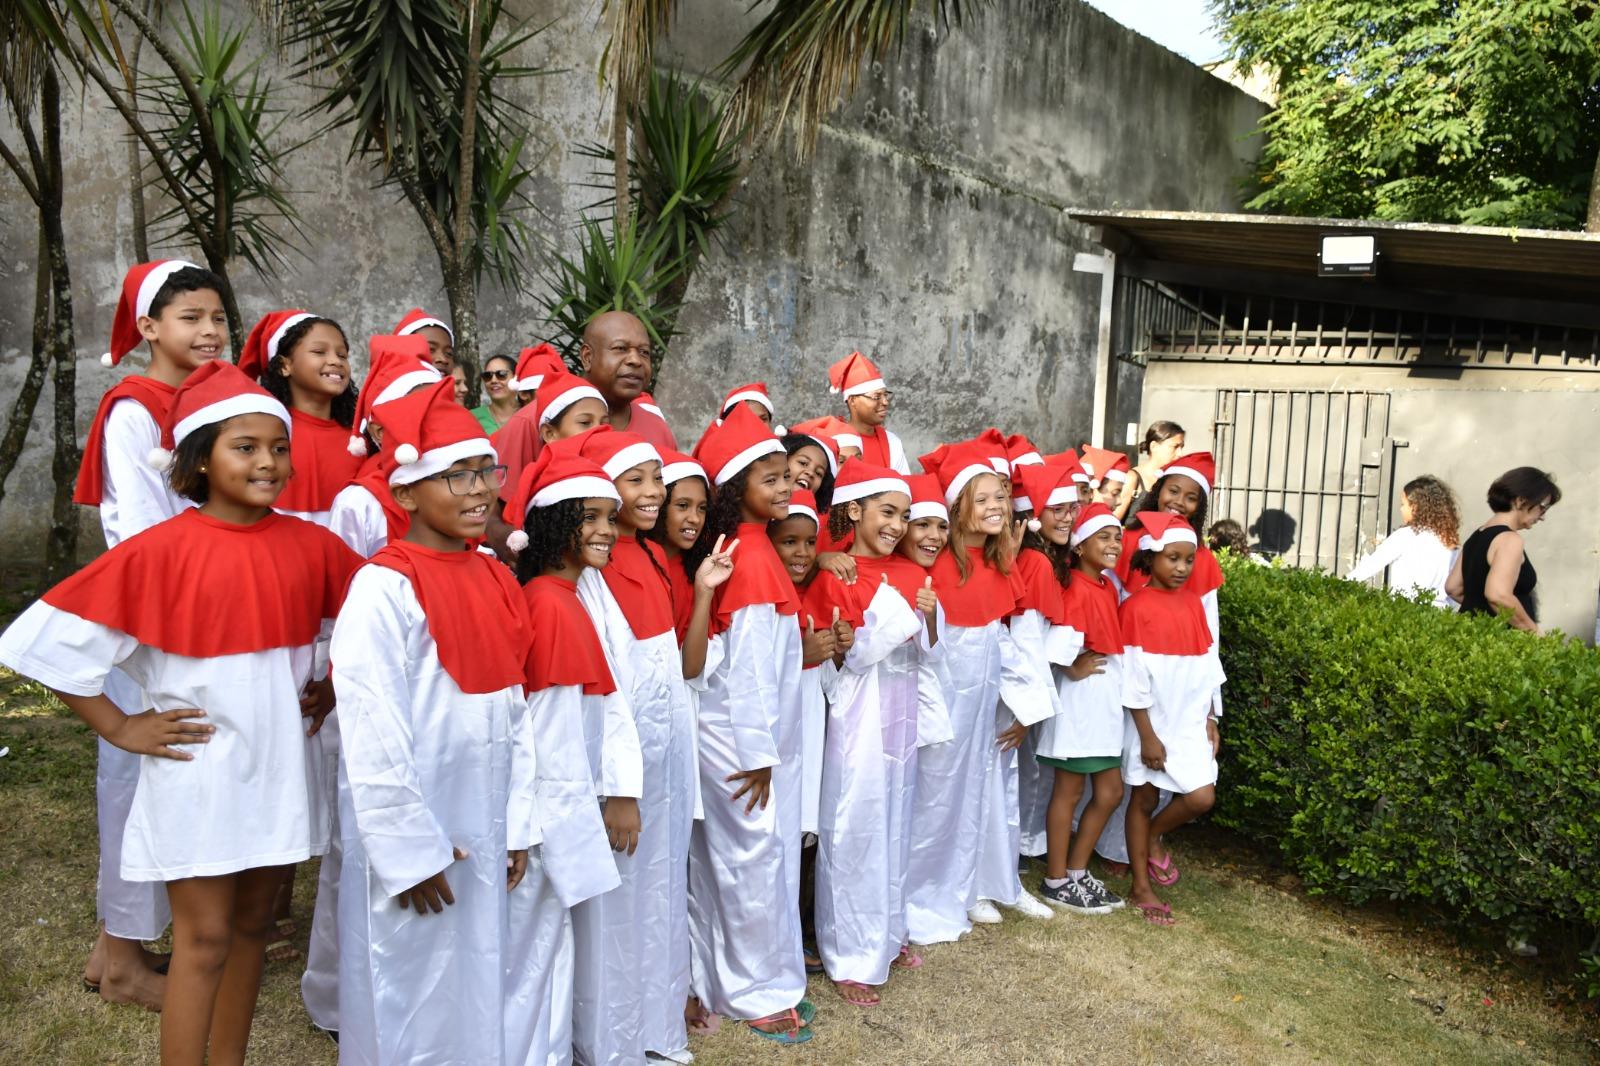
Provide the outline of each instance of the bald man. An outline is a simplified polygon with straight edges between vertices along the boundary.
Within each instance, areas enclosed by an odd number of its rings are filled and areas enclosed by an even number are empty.
[[[676,440],[647,390],[651,377],[653,345],[648,332],[640,319],[628,312],[610,311],[594,317],[584,329],[579,354],[580,373],[602,394],[609,408],[608,420],[614,429],[634,433],[659,449],[677,450]]]

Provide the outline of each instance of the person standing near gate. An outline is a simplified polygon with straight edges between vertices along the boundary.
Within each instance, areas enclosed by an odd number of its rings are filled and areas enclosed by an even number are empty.
[[[1185,430],[1177,422],[1161,420],[1152,423],[1147,429],[1138,451],[1144,457],[1132,470],[1124,483],[1123,491],[1112,511],[1119,520],[1127,520],[1128,511],[1134,501],[1151,488],[1162,475],[1163,468],[1184,452],[1186,441]]]
[[[1535,590],[1537,578],[1533,565],[1526,557],[1522,533],[1540,522],[1561,497],[1561,492],[1547,473],[1533,467],[1519,467],[1506,472],[1491,485],[1486,496],[1492,516],[1469,536],[1457,558],[1444,588],[1447,594],[1461,603],[1462,613],[1498,614],[1505,612],[1512,627],[1541,635]]]
[[[1438,607],[1450,608],[1455,604],[1444,590],[1460,546],[1460,522],[1454,494],[1446,484],[1431,475],[1423,475],[1405,484],[1400,501],[1402,525],[1390,534],[1371,552],[1361,557],[1346,575],[1348,580],[1364,582],[1389,570],[1389,588],[1409,595],[1427,592]]]

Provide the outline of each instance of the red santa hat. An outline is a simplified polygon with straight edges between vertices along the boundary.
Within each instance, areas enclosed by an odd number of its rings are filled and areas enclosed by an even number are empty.
[[[1108,528],[1120,528],[1121,524],[1109,508],[1101,503],[1091,503],[1080,510],[1069,540],[1069,547],[1076,547],[1099,531]]]
[[[633,467],[649,462],[663,463],[662,457],[655,447],[636,434],[618,431],[606,423],[548,446],[579,454],[602,467],[608,477],[614,480]]]
[[[373,412],[383,430],[381,461],[391,485],[410,484],[447,471],[456,461],[481,456],[496,457],[495,450],[475,417],[455,400],[452,379],[442,377],[429,388],[382,404]]]
[[[545,448],[534,462],[524,466],[514,490],[506,502],[505,515],[523,525],[528,514],[534,507],[546,507],[570,499],[607,498],[621,505],[621,499],[612,481],[598,464],[568,449]],[[509,550],[519,552],[528,546],[528,538],[523,528],[516,528],[506,537]]]
[[[719,417],[726,417],[730,409],[737,403],[747,401],[756,403],[765,408],[770,416],[775,418],[776,412],[765,382],[753,382],[734,387],[725,397],[721,405]],[[773,425],[774,433],[781,436],[786,432],[783,426]]]
[[[259,380],[265,373],[278,352],[279,345],[289,330],[300,323],[318,316],[302,309],[289,309],[269,312],[256,323],[249,333],[237,364],[240,370],[252,379]]]
[[[660,450],[664,485],[670,486],[680,480],[690,477],[698,477],[710,485],[710,480],[702,466],[690,456],[676,451]]]
[[[650,393],[642,392],[634,399],[633,404],[643,410],[648,412],[665,421],[665,415]]]
[[[545,377],[570,373],[566,363],[554,347],[546,342],[534,347],[521,349],[513,376],[508,385],[513,391],[522,392],[537,390]]]
[[[862,446],[861,438],[848,423],[834,416],[824,416],[819,418],[808,420],[790,427],[791,432],[801,433],[812,437],[820,442],[831,442],[831,448],[824,444],[825,451],[830,451],[829,461],[832,473],[836,476],[838,471],[839,448],[847,446],[860,450]]]
[[[897,471],[869,463],[859,458],[850,458],[843,463],[834,487],[832,501],[834,506],[886,492],[900,492],[910,497],[910,488],[905,479]]]
[[[1126,455],[1120,452],[1096,447],[1085,448],[1082,465],[1088,475],[1090,484],[1097,485],[1109,477],[1114,480],[1125,481],[1130,466]]]
[[[1071,469],[1063,464],[1025,464],[1016,470],[1019,486],[1013,498],[1015,511],[1030,510],[1036,514],[1046,508],[1077,502],[1077,491],[1071,476]],[[1030,522],[1030,528],[1038,530],[1037,518]],[[1018,506],[1019,501],[1027,506]]]
[[[839,445],[833,437],[825,434],[819,430],[807,430],[798,425],[790,428],[789,432],[809,437],[823,452],[831,473],[834,477],[838,476],[840,465]],[[826,420],[818,419],[804,425],[815,425]],[[839,425],[846,425],[840,421]]]
[[[788,517],[802,516],[809,518],[821,529],[817,500],[809,490],[797,489],[792,492],[788,507]]]
[[[973,479],[981,475],[996,473],[989,448],[977,442],[969,441],[961,444],[942,446],[920,460],[925,470],[938,478],[947,506],[953,507],[960,494]]]
[[[716,486],[724,485],[757,460],[769,454],[784,454],[783,446],[767,425],[746,407],[739,406],[726,418],[709,428],[697,447],[695,457],[711,476]]]
[[[107,367],[115,367],[125,355],[136,348],[143,339],[138,328],[139,318],[149,315],[151,303],[159,290],[176,272],[187,268],[200,269],[195,263],[179,259],[167,259],[138,264],[128,270],[123,279],[120,297],[114,314],[110,350],[101,356],[101,364]]]
[[[1045,455],[1046,464],[1067,465],[1071,471],[1072,480],[1081,484],[1090,484],[1090,476],[1085,470],[1076,451],[1069,449],[1062,452]]]
[[[1026,465],[1043,465],[1045,461],[1040,450],[1023,434],[1011,434],[1005,441],[1010,464],[1013,469]]]
[[[1102,483],[1107,480],[1124,483],[1128,480],[1131,469],[1131,463],[1129,458],[1126,454],[1114,451],[1107,467],[1101,474]]]
[[[286,435],[291,429],[290,414],[281,403],[243,373],[234,365],[223,360],[209,360],[192,372],[177,389],[161,429],[161,443],[146,456],[147,464],[158,471],[171,467],[174,452],[186,437],[204,427],[239,415],[256,413],[272,415],[284,423]]]
[[[428,351],[425,339],[412,336],[378,335],[370,338],[368,369],[360,388],[355,418],[347,449],[353,455],[361,457],[369,453],[362,435],[371,419],[374,408],[401,398],[417,388],[433,384],[441,379],[439,372],[428,360]]]
[[[1137,521],[1142,530],[1138,545],[1139,550],[1161,551],[1172,544],[1181,543],[1198,544],[1198,536],[1186,517],[1167,512],[1138,512]]]
[[[1163,476],[1176,475],[1185,476],[1196,482],[1204,495],[1210,496],[1215,479],[1215,464],[1212,454],[1208,452],[1198,452],[1182,456],[1172,461],[1163,468]]]
[[[981,432],[972,442],[982,448],[988,456],[994,471],[1004,477],[1010,477],[1011,471],[1007,438],[997,429],[991,427]]]
[[[933,474],[908,475],[905,479],[911,491],[910,521],[914,521],[926,518],[938,518],[948,521],[949,513],[939,481]]]
[[[593,398],[605,404],[603,394],[586,380],[564,371],[547,377],[540,385],[536,409],[538,425],[556,422],[564,411],[582,399]]]
[[[452,329],[446,322],[425,312],[419,308],[411,308],[394,327],[393,333],[398,336],[410,336],[427,327],[436,327],[444,330],[453,342],[454,338]]]
[[[835,362],[829,369],[830,392],[841,395],[847,400],[854,396],[870,394],[887,388],[880,369],[869,359],[859,352],[853,352],[848,356]]]

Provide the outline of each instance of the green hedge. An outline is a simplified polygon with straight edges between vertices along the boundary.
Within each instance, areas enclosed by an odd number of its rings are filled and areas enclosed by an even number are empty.
[[[1308,887],[1357,903],[1376,897],[1425,901],[1466,922],[1486,919],[1522,933],[1565,927],[1587,943],[1600,921],[1600,655],[1579,643],[1516,633],[1494,619],[1461,616],[1320,573],[1270,567],[1235,558],[1223,560],[1227,581],[1221,592],[1222,656],[1228,677],[1217,819],[1252,838],[1274,842]]]

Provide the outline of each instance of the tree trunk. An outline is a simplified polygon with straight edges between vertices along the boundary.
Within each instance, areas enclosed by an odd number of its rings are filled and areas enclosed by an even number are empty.
[[[615,203],[614,225],[619,228],[625,224],[632,212],[630,184],[628,141],[630,107],[627,95],[618,77],[615,87],[613,121],[614,187]]]
[[[1600,232],[1600,152],[1597,152],[1596,163],[1592,179],[1588,203],[1585,230],[1591,233]]]
[[[229,328],[229,345],[236,363],[246,336],[236,298],[227,269],[226,257],[216,253],[209,247],[203,246],[202,251],[208,268],[223,281],[223,290],[220,294]]]
[[[132,231],[136,261],[141,263],[150,261],[146,207],[144,197],[143,164],[137,137],[130,132],[127,147]],[[129,100],[137,107],[137,89],[138,65],[144,41],[144,36],[136,33],[128,69]],[[148,18],[152,9],[152,0],[145,0],[144,13]]]
[[[482,32],[478,0],[468,0],[466,10],[468,21],[468,51],[462,97],[462,132],[454,217],[452,227],[453,264],[442,260],[451,310],[456,362],[463,368],[468,399],[479,395],[480,369],[475,281],[471,266],[475,241],[473,210],[475,191],[476,116],[481,72]]]
[[[41,85],[41,122],[47,172],[40,183],[44,201],[41,210],[41,224],[48,254],[51,285],[49,342],[52,350],[55,425],[52,469],[55,489],[52,504],[52,522],[46,545],[46,573],[51,585],[75,569],[78,540],[78,514],[72,496],[81,459],[76,434],[76,368],[71,283],[62,218],[64,187],[60,148],[61,142],[59,86],[53,66],[46,66]]]
[[[476,287],[471,268],[464,256],[458,255],[454,264],[440,263],[444,268],[445,287],[455,334],[455,355],[458,362],[467,370],[468,401],[476,396],[477,369],[479,364],[478,325],[476,299]]]
[[[13,403],[4,434],[0,439],[0,502],[3,502],[5,483],[20,458],[42,390],[50,362],[49,328],[50,295],[51,291],[46,234],[41,220],[39,230],[36,266],[36,289],[32,329],[32,349],[29,364],[20,390]]]

